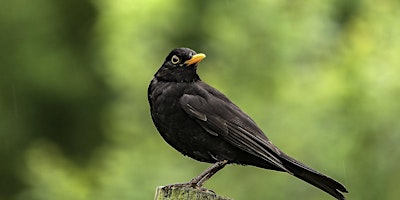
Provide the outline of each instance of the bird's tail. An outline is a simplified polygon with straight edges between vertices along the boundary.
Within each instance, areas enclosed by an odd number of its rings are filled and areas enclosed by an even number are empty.
[[[346,200],[342,193],[346,193],[348,192],[344,186],[338,182],[327,176],[316,171],[294,159],[287,155],[283,153],[280,155],[282,159],[282,164],[295,176],[303,180],[328,193],[336,198],[340,200]]]

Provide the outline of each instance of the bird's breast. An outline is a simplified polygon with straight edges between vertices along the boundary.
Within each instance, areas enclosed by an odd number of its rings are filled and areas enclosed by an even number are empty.
[[[207,150],[203,149],[206,143],[217,142],[216,138],[207,132],[192,118],[181,108],[179,100],[184,94],[187,91],[188,83],[177,83],[161,82],[157,81],[150,85],[149,92],[149,100],[152,118],[155,125],[160,134],[166,142],[179,151],[184,154],[201,161],[211,162],[215,161]]]
[[[179,99],[183,96],[187,83],[168,82],[162,82],[155,80],[153,80],[149,88],[149,101],[151,109],[151,113],[154,124],[162,135],[169,135],[175,132],[175,133],[180,132],[184,124],[190,123],[194,123],[192,119],[188,118],[187,115],[181,107],[179,103]]]

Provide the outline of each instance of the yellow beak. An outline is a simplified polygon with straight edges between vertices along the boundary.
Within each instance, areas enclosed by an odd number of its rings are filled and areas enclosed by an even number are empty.
[[[184,62],[184,64],[186,64],[188,66],[193,64],[197,64],[198,63],[206,57],[206,55],[202,53],[198,53],[200,54],[193,55],[192,58]]]

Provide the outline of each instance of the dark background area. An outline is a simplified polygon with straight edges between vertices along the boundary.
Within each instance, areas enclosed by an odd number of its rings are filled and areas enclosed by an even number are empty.
[[[400,165],[400,122],[400,78],[400,2],[393,0],[379,1],[365,0],[347,1],[343,0],[298,2],[294,1],[269,1],[249,2],[234,0],[213,1],[151,0],[92,1],[80,0],[61,1],[41,0],[5,0],[0,9],[0,199],[31,200],[152,199],[156,186],[188,181],[209,166],[182,156],[165,143],[152,125],[147,100],[147,85],[169,51],[177,47],[185,46],[208,55],[197,69],[203,80],[219,89],[253,118],[277,146],[290,155],[340,181],[349,189],[348,199],[398,199],[400,174],[396,173]],[[329,199],[328,195],[286,174],[263,170],[252,167],[228,166],[205,185],[219,194],[237,199]]]

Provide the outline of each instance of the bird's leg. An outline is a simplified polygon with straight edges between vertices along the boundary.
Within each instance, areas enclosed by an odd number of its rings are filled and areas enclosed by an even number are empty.
[[[202,189],[202,185],[216,173],[220,170],[225,167],[225,166],[228,162],[227,160],[223,160],[217,162],[210,167],[199,175],[191,180],[190,182],[186,183],[181,183],[164,186],[169,188],[174,187],[187,187],[187,186],[195,188],[202,190],[213,192],[213,191],[203,188]]]
[[[192,186],[201,187],[202,187],[202,185],[216,173],[220,170],[225,167],[225,165],[229,162],[226,160],[221,160],[223,161],[219,161],[214,164],[206,170],[204,171],[198,176],[194,178],[189,182]]]

